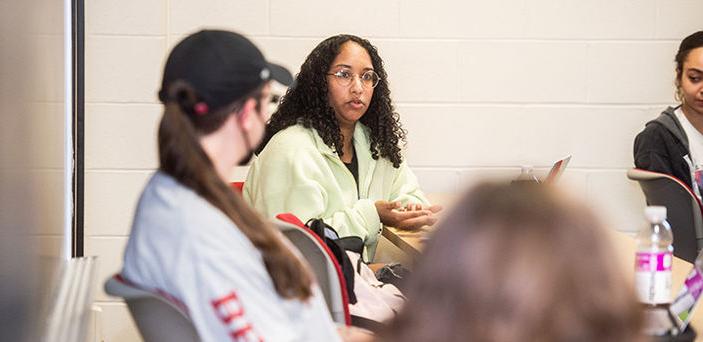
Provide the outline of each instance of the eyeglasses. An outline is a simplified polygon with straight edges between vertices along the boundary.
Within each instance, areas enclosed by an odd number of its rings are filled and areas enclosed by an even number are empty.
[[[372,70],[368,70],[360,75],[358,75],[363,87],[370,88],[374,88],[379,84],[380,78],[378,74]],[[330,76],[334,76],[334,78],[339,85],[345,87],[349,86],[354,78],[355,74],[348,70],[343,69],[333,73],[326,73]]]

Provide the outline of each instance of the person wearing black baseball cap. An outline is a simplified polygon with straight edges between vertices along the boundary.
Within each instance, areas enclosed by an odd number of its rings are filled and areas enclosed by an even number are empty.
[[[202,341],[245,340],[294,341],[335,341],[341,339],[307,265],[292,252],[276,230],[251,208],[226,184],[232,168],[245,162],[263,135],[270,79],[289,85],[293,78],[283,67],[267,62],[260,51],[246,38],[233,32],[206,30],[190,35],[173,48],[166,63],[159,98],[165,107],[158,134],[160,167],[147,184],[140,198],[124,257],[123,278],[141,287],[163,293],[185,307]]]
[[[293,76],[282,66],[267,62],[257,47],[244,36],[232,32],[215,30],[205,30],[189,36],[179,43],[171,52],[165,66],[161,89],[158,94],[160,101],[166,105],[175,104],[197,125],[202,122],[205,133],[209,133],[229,112],[218,116],[206,114],[224,110],[230,112],[246,98],[256,99],[255,94],[264,95],[263,100],[268,100],[267,84],[270,79],[287,86],[293,82]],[[243,138],[243,147],[248,151],[239,164],[246,164],[253,154],[254,146],[261,139],[255,131],[251,137],[249,130],[245,130],[239,125]],[[240,118],[242,124],[246,120],[248,111],[242,111]],[[256,111],[261,112],[266,106],[257,102]],[[262,124],[267,120],[259,115],[254,115]],[[213,116],[217,116],[220,120],[213,120]],[[221,171],[229,172],[229,169]]]

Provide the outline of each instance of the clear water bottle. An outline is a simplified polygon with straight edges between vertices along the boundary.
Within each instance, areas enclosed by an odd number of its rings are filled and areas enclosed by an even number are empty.
[[[635,260],[636,288],[641,302],[652,305],[665,305],[671,302],[671,275],[673,256],[673,236],[670,226],[666,220],[666,207],[660,206],[648,206],[645,210],[645,214],[648,224],[643,227],[637,235],[637,248]]]

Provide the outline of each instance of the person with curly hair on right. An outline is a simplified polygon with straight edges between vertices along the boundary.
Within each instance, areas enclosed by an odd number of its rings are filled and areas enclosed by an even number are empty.
[[[358,236],[364,240],[366,260],[373,260],[379,235],[384,225],[404,229],[415,229],[436,223],[435,215],[441,208],[430,204],[419,187],[416,178],[405,162],[401,149],[405,141],[405,132],[391,102],[389,86],[383,62],[374,46],[368,40],[352,35],[338,35],[325,39],[311,52],[302,65],[293,86],[289,88],[269,123],[257,158],[251,166],[243,190],[244,198],[266,216],[274,216],[280,213],[293,213],[304,222],[313,218],[321,218],[342,236]]]

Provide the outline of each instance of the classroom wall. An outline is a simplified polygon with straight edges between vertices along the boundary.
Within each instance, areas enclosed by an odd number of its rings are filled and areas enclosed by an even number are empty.
[[[66,189],[64,180],[72,174],[64,163],[70,152],[64,149],[66,141],[72,141],[64,135],[67,127],[70,132],[71,122],[66,115],[67,98],[70,108],[70,97],[66,98],[64,40],[64,1],[48,0],[0,1],[0,136],[0,341],[39,341],[43,336],[47,315],[54,303],[57,281],[63,264],[71,252],[70,233],[66,231],[65,213],[71,213],[70,186]]]
[[[170,47],[186,34],[204,26],[236,30],[251,37],[268,58],[297,71],[305,56],[323,38],[338,33],[353,33],[370,39],[378,48],[386,64],[395,104],[408,133],[408,160],[427,192],[451,192],[486,175],[517,176],[520,165],[532,165],[542,170],[567,153],[574,156],[564,177],[564,185],[593,205],[616,230],[631,231],[638,229],[644,200],[637,185],[627,180],[624,172],[632,166],[632,139],[645,123],[673,101],[673,58],[679,40],[693,31],[703,29],[699,19],[703,2],[695,0],[532,0],[461,1],[361,0],[353,3],[337,1],[125,0],[86,0],[86,188],[85,201],[86,253],[100,256],[101,280],[119,269],[138,193],[157,165],[156,131],[161,109],[156,96],[164,61]],[[122,341],[139,339],[125,306],[109,298],[100,291],[96,300],[103,310],[105,341]],[[241,180],[247,170],[234,170],[233,179]]]

